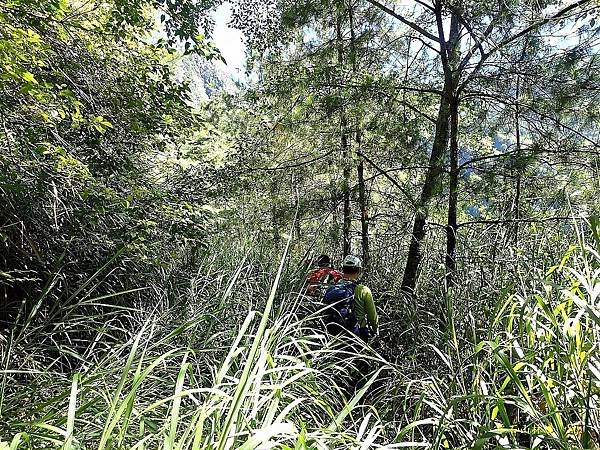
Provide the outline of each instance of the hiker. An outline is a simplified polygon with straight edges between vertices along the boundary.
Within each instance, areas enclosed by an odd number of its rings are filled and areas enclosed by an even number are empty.
[[[326,289],[331,285],[337,283],[342,277],[342,273],[336,270],[332,266],[330,256],[323,254],[318,257],[315,262],[315,268],[310,271],[307,278],[306,294],[312,297],[316,297],[321,298]]]
[[[359,257],[348,255],[343,260],[341,280],[326,290],[324,297],[324,302],[328,307],[326,317],[327,331],[335,335],[347,330],[358,336],[366,343],[372,334],[376,334],[378,330],[378,318],[371,290],[366,286],[357,282],[362,273],[362,263]]]

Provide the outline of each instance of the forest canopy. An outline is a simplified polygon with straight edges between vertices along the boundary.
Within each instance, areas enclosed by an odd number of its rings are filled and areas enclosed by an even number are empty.
[[[0,449],[364,449],[372,448],[487,449],[600,449],[600,198],[600,3],[596,0],[491,1],[445,0],[0,0]],[[243,34],[246,73],[233,76],[215,32],[217,26]]]

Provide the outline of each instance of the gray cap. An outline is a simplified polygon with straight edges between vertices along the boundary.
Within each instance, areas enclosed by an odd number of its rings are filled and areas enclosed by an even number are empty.
[[[347,255],[344,259],[342,265],[342,266],[347,267],[353,267],[362,268],[362,262],[360,258],[356,256],[352,255]]]

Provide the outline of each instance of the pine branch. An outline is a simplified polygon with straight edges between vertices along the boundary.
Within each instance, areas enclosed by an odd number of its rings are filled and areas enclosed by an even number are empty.
[[[439,43],[440,39],[420,26],[413,22],[405,18],[405,17],[386,6],[382,4],[376,0],[367,0],[371,5],[375,6],[389,15],[395,18],[404,24],[408,26],[422,35],[434,41]]]

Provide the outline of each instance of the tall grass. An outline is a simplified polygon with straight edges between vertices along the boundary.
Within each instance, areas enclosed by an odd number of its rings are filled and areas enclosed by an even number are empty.
[[[272,260],[257,265],[254,255],[239,250],[226,261],[221,254],[207,256],[186,286],[179,286],[175,302],[158,302],[156,307],[110,308],[107,301],[87,294],[72,302],[65,314],[46,322],[29,316],[2,342],[3,356],[0,449],[244,449],[491,448],[588,449],[597,446],[599,429],[600,361],[597,348],[600,336],[600,255],[581,242],[543,276],[522,285],[537,287],[519,292],[501,292],[494,310],[487,318],[457,320],[459,301],[474,302],[478,299],[452,296],[438,300],[446,306],[445,335],[435,325],[411,329],[424,335],[411,348],[391,346],[385,335],[404,332],[383,324],[383,338],[372,347],[396,354],[393,364],[350,337],[331,338],[322,333],[318,308],[298,293],[302,272],[284,256],[276,268]],[[91,305],[101,305],[97,316],[85,317]],[[76,341],[83,327],[87,332],[84,346]],[[393,292],[385,300],[393,304]]]
[[[444,347],[431,346],[439,369],[435,374],[415,382],[409,389],[420,420],[428,420],[427,427],[418,429],[431,448],[473,448],[582,449],[599,448],[600,415],[599,411],[600,377],[600,360],[598,354],[600,334],[600,257],[595,249],[581,245],[572,247],[560,263],[552,267],[537,283],[537,289],[519,294],[507,294],[499,298],[490,326],[481,340],[479,329],[463,330],[461,339],[454,332],[452,312]]]
[[[77,363],[72,373],[34,368],[24,359],[13,359],[6,363],[6,399],[2,412],[2,437],[15,448],[43,448],[48,447],[113,449],[118,448],[213,449],[278,447],[301,448],[319,448],[348,447],[375,442],[381,435],[381,423],[373,411],[357,425],[347,420],[361,405],[361,400],[378,375],[375,371],[361,389],[348,392],[346,378],[340,375],[357,355],[340,351],[340,342],[329,342],[311,317],[298,318],[294,313],[303,297],[292,293],[279,296],[288,307],[280,307],[278,316],[270,314],[278,292],[279,280],[285,270],[283,257],[263,311],[247,309],[248,305],[256,305],[262,277],[242,259],[218,298],[202,299],[197,295],[202,282],[196,278],[189,287],[194,293],[192,301],[205,301],[185,310],[186,320],[181,324],[181,307],[173,307],[164,311],[118,310],[127,316],[128,330],[116,325],[119,332],[128,336],[125,341],[105,351],[71,355]],[[246,308],[245,318],[234,324],[229,319],[239,317],[240,308]],[[28,341],[16,340],[20,352],[26,352]],[[109,321],[98,336],[111,335]],[[42,353],[46,350],[34,344],[29,349]]]

